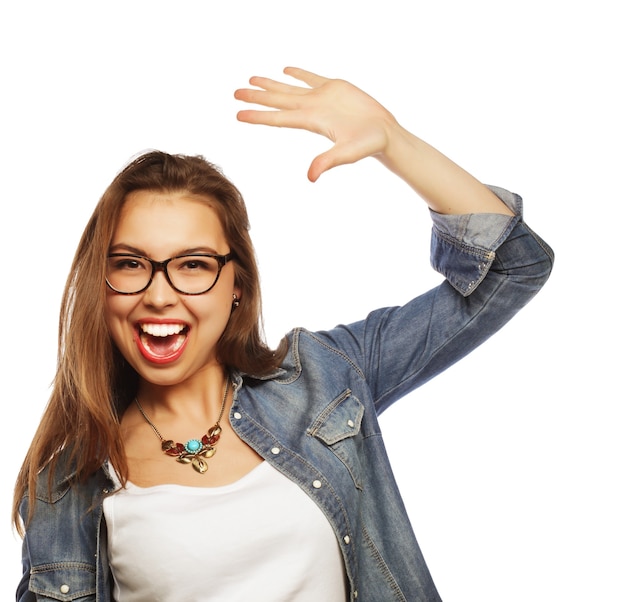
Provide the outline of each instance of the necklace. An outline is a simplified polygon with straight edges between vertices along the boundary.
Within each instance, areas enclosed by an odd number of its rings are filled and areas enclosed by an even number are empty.
[[[228,390],[229,379],[226,378],[222,402],[220,412],[216,422],[201,439],[191,439],[185,443],[176,443],[170,439],[166,440],[148,417],[136,397],[135,402],[139,410],[143,417],[150,426],[161,442],[161,450],[168,456],[175,457],[177,461],[183,464],[190,464],[198,473],[203,474],[209,469],[206,460],[214,456],[216,452],[215,446],[219,440],[222,430],[220,423],[224,413]]]

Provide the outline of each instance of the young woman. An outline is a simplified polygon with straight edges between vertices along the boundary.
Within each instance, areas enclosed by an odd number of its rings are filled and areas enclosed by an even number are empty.
[[[24,575],[17,589],[17,600],[215,601],[306,602],[439,600],[394,482],[377,423],[377,415],[402,396],[450,366],[494,333],[537,293],[549,276],[553,258],[550,248],[522,222],[520,197],[503,190],[484,186],[429,145],[403,129],[386,109],[353,85],[290,67],[284,72],[306,85],[291,85],[256,76],[235,98],[273,110],[242,110],[237,117],[243,122],[304,129],[327,136],[335,145],[312,162],[308,177],[313,181],[330,168],[373,156],[406,182],[428,203],[433,221],[432,263],[447,280],[403,306],[376,310],[360,322],[322,332],[293,330],[274,351],[261,338],[259,282],[243,199],[233,184],[205,159],[151,152],[138,157],[113,180],[94,211],[77,249],[62,304],[58,368],[53,393],[17,480],[14,521],[24,528]]]

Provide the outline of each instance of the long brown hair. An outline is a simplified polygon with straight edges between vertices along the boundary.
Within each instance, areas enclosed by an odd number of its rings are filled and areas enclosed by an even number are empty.
[[[51,476],[60,453],[66,449],[77,480],[82,480],[98,469],[107,459],[111,460],[124,483],[127,477],[127,467],[119,435],[119,418],[136,391],[137,375],[113,344],[104,319],[106,290],[105,277],[106,256],[125,200],[130,192],[138,190],[185,191],[203,198],[217,212],[235,260],[235,281],[241,292],[241,299],[218,343],[216,356],[227,367],[258,376],[267,375],[279,365],[285,353],[284,341],[276,352],[267,347],[262,333],[260,284],[255,253],[250,237],[247,211],[241,194],[216,166],[198,156],[171,155],[160,151],[151,151],[136,158],[118,174],[100,199],[82,235],[71,268],[62,300],[59,323],[57,370],[50,399],[18,476],[15,490],[13,518],[18,531],[23,532],[18,511],[21,500],[27,489],[32,510],[37,476],[49,464]]]

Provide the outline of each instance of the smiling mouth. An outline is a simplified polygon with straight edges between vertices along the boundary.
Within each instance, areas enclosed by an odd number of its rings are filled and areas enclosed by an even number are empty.
[[[147,322],[138,324],[137,331],[136,341],[140,351],[145,358],[154,363],[162,363],[171,362],[177,359],[181,355],[185,345],[189,328],[184,323],[154,323]]]

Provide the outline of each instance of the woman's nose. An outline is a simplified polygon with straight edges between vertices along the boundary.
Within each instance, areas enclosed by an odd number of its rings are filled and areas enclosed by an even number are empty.
[[[178,293],[172,287],[166,277],[164,271],[158,269],[154,274],[150,284],[144,293],[143,301],[148,305],[156,307],[164,307],[175,304],[178,300]]]

